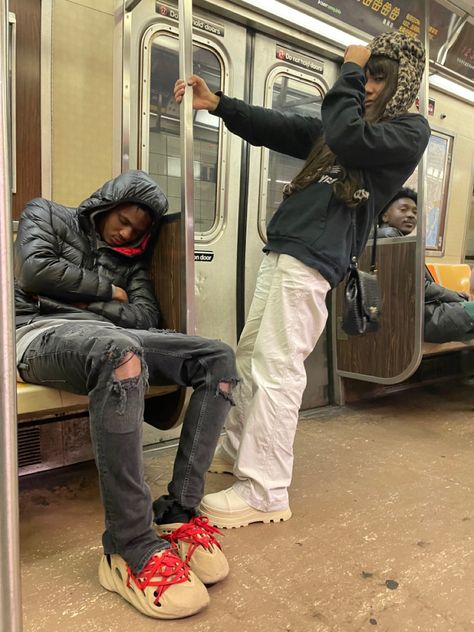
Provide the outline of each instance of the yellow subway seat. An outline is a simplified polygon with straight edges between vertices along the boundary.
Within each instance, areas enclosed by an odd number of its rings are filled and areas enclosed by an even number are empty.
[[[88,397],[53,388],[26,383],[17,382],[17,411],[19,417],[27,415],[31,417],[32,414],[44,415],[50,413],[60,414],[76,410],[86,409],[88,406]],[[147,397],[158,396],[167,394],[176,391],[179,387],[175,385],[167,386],[151,386],[147,392]]]
[[[18,415],[30,414],[36,412],[43,414],[46,412],[62,408],[63,406],[61,394],[62,392],[56,389],[41,386],[33,384],[17,383],[17,409]],[[83,398],[85,401],[87,407],[87,398]]]
[[[467,264],[450,264],[435,263],[431,264],[428,264],[429,269],[437,273],[433,275],[439,284],[451,290],[459,292],[466,292],[469,296],[471,289],[471,285],[470,281],[471,273],[471,267]]]

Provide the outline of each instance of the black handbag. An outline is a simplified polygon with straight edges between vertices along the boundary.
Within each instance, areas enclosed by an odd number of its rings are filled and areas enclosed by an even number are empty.
[[[342,323],[342,328],[348,335],[359,335],[378,331],[380,315],[381,316],[377,276],[376,260],[377,225],[375,219],[371,257],[370,272],[361,271],[358,266],[357,256],[353,253],[344,291],[344,311]],[[353,235],[352,252],[356,253],[356,234],[355,211],[352,210],[352,223]]]

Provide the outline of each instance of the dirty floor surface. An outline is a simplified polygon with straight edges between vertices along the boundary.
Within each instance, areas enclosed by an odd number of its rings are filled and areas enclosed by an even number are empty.
[[[292,520],[276,525],[257,525],[225,532],[222,543],[232,569],[228,579],[210,588],[211,606],[192,618],[176,621],[157,621],[143,617],[117,595],[103,590],[96,578],[103,518],[94,465],[90,464],[21,481],[21,540],[24,628],[27,632],[147,632],[151,631],[234,632],[474,632],[474,495],[474,386],[439,386],[346,408],[326,408],[301,417],[295,444],[295,465],[291,496]],[[146,453],[146,475],[155,498],[165,491],[173,460],[174,448]],[[217,491],[232,484],[232,476],[209,474],[206,491]]]

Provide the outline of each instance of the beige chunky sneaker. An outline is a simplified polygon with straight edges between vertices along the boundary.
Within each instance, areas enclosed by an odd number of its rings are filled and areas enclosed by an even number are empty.
[[[105,589],[119,594],[139,611],[147,616],[164,619],[172,619],[185,617],[195,614],[208,605],[209,597],[206,587],[190,570],[186,563],[181,560],[172,549],[167,549],[157,553],[152,556],[141,573],[135,575],[123,558],[118,555],[104,555],[99,566],[99,581]]]
[[[289,507],[281,510],[265,512],[253,508],[231,487],[216,493],[210,494],[203,497],[200,507],[201,513],[208,518],[210,523],[220,528],[236,528],[259,522],[268,523],[272,523],[289,520],[292,514]]]
[[[214,536],[221,532],[211,525],[206,517],[196,516],[186,523],[178,523],[154,525],[161,538],[168,540],[176,549],[181,559],[188,564],[190,568],[204,584],[213,584],[227,577],[229,570],[229,566],[220,544]]]

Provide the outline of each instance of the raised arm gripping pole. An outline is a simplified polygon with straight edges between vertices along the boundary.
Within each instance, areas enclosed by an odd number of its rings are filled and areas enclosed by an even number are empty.
[[[16,382],[13,283],[12,238],[12,225],[10,195],[10,170],[8,162],[7,103],[8,88],[7,51],[8,14],[6,0],[0,0],[0,260],[0,437],[0,632],[21,632],[22,626],[19,548],[18,472],[17,453]]]

